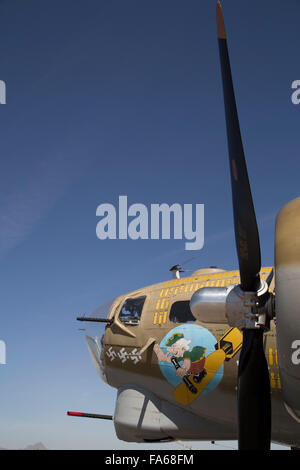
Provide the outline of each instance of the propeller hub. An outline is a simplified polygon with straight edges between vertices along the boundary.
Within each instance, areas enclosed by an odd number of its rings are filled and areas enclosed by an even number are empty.
[[[243,291],[240,285],[232,286],[228,288],[226,299],[226,316],[230,326],[239,328],[240,330],[247,329],[254,329],[261,328],[265,330],[269,329],[270,318],[272,317],[272,304],[270,300],[271,295],[268,291],[268,284],[263,280],[261,280],[260,289],[256,292]]]

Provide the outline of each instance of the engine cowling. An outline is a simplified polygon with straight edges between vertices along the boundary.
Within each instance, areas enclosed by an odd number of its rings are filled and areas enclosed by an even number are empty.
[[[275,304],[278,358],[283,398],[287,409],[291,415],[295,419],[300,423],[300,196],[287,204],[281,209],[277,216],[276,222],[275,243],[275,287],[276,291]]]

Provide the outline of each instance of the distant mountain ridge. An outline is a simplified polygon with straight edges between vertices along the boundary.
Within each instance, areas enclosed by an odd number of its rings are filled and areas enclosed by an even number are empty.
[[[42,442],[38,442],[38,443],[31,445],[29,445],[23,449],[16,449],[19,450],[47,450],[47,449]],[[0,450],[10,450],[5,448],[4,448],[0,447]]]
[[[39,442],[33,445],[29,445],[23,449],[26,450],[47,450],[47,449],[42,442]]]

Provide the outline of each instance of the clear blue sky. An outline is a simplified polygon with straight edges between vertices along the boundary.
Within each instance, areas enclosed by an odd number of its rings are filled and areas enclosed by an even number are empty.
[[[233,230],[226,136],[215,20],[215,1],[143,0],[66,0],[38,1],[5,0],[0,2],[0,77],[7,85],[7,105],[0,105],[1,150],[0,191],[0,338],[7,344],[7,365],[0,365],[0,447],[18,448],[41,440],[49,448],[133,448],[115,439],[112,423],[67,418],[64,413],[69,409],[113,414],[115,392],[98,379],[75,317],[122,293],[169,278],[169,267],[194,255],[184,250],[184,240],[99,240],[96,236],[96,207],[105,202],[116,204],[119,195],[127,194],[129,203],[205,203],[205,246],[190,265],[191,270],[214,264],[229,269],[237,266]],[[299,61],[299,1],[272,0],[244,2],[224,0],[223,6],[241,127],[260,233],[263,265],[273,265],[274,219],[280,207],[299,194],[299,129],[300,107],[291,103],[291,83],[300,78]]]

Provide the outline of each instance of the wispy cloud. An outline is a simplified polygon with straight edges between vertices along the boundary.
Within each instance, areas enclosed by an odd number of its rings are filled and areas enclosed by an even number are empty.
[[[21,184],[16,187],[11,187],[2,198],[0,204],[0,256],[2,256],[12,249],[24,240],[30,235],[41,218],[45,216],[48,212],[69,188],[72,183],[78,178],[82,171],[83,163],[77,161],[69,155],[61,152],[54,155],[50,155],[36,162],[32,167],[29,175],[25,176]]]

